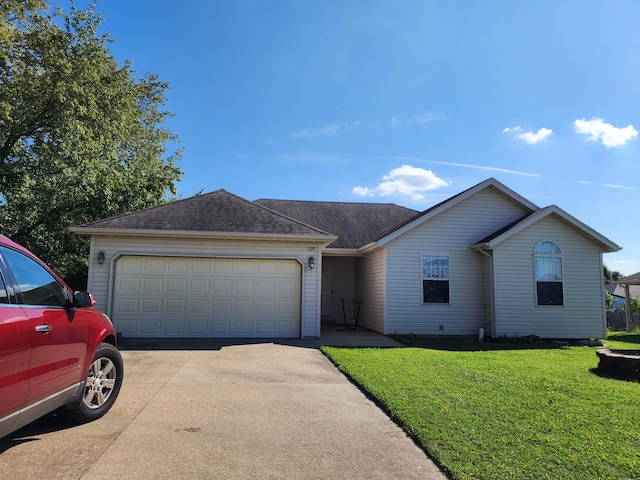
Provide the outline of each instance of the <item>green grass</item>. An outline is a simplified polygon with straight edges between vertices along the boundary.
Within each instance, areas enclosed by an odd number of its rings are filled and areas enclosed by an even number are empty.
[[[594,370],[598,362],[594,347],[561,347],[541,342],[533,344],[497,344],[457,341],[414,339],[410,347],[393,349],[323,347],[323,352],[343,371],[375,399],[436,461],[454,479],[556,479],[561,478],[610,479],[640,478],[640,383],[603,377]],[[615,348],[639,349],[640,335],[613,334],[606,345]]]

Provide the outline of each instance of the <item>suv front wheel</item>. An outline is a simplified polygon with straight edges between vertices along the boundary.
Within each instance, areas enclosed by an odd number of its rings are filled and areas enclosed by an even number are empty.
[[[96,351],[88,371],[82,399],[78,405],[70,409],[69,413],[77,421],[83,423],[95,420],[103,416],[113,405],[120,390],[123,379],[123,363],[119,351],[112,345],[108,343],[101,343]]]

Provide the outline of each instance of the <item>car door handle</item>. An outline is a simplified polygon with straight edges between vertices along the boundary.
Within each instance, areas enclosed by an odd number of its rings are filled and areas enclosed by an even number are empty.
[[[51,331],[52,329],[53,328],[49,325],[39,325],[35,327],[36,332],[41,333],[47,333]]]

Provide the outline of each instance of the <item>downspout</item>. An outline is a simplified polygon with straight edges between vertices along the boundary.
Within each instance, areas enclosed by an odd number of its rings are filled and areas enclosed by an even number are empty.
[[[490,310],[491,332],[491,337],[495,337],[497,333],[496,317],[495,312],[495,287],[494,282],[493,261],[493,257],[491,254],[484,250],[484,247],[478,247],[478,251],[484,255],[489,258],[489,265],[490,287],[490,304],[489,306]]]

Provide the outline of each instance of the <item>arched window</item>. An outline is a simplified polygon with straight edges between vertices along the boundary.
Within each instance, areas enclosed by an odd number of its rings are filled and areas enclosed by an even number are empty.
[[[563,305],[563,280],[562,253],[558,245],[551,241],[542,241],[536,246],[534,254],[536,286],[537,292],[537,305]]]

